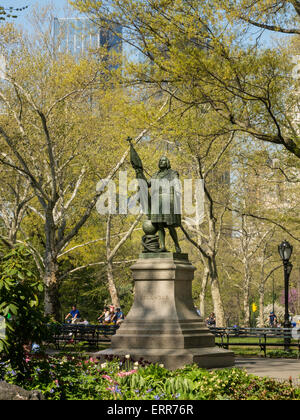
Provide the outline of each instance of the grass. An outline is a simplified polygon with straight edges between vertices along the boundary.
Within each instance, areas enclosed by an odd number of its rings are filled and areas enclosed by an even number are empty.
[[[255,337],[247,337],[242,338],[238,337],[230,337],[229,347],[236,355],[243,356],[259,356],[265,353],[260,349],[259,344],[259,339]],[[283,345],[284,343],[283,339],[279,339],[275,337],[273,338],[267,338],[266,343],[267,347],[266,352],[267,357],[279,357],[298,358],[298,350],[294,347],[288,352],[284,351]],[[218,337],[216,337],[215,343],[221,343],[221,339]],[[297,340],[291,340],[291,344],[297,344]],[[254,343],[250,346],[242,343],[246,341],[248,343]],[[268,350],[268,344],[271,345]],[[230,344],[235,344],[231,347]],[[264,341],[261,342],[264,343]],[[275,345],[278,344],[278,346]]]
[[[257,337],[242,337],[244,338],[238,337],[230,337],[230,339],[229,343],[241,343],[242,346],[243,341],[246,341],[252,343],[257,343],[259,342]],[[274,343],[272,344],[278,343],[279,345],[284,343],[283,339],[279,339],[275,337],[269,337],[271,338],[267,338],[266,342],[267,344]],[[218,337],[216,337],[215,341],[216,343],[220,343],[221,341],[222,340]],[[291,340],[292,343],[297,344],[297,340]]]

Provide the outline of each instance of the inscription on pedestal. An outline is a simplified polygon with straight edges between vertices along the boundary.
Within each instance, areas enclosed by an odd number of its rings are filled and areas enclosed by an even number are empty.
[[[141,302],[146,301],[144,302],[151,301],[167,301],[169,300],[169,296],[143,296],[139,298],[140,303]]]

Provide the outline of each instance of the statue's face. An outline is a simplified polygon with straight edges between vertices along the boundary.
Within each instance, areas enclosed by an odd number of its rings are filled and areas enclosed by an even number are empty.
[[[162,157],[159,162],[159,168],[162,169],[166,169],[168,166],[168,159],[166,157]]]

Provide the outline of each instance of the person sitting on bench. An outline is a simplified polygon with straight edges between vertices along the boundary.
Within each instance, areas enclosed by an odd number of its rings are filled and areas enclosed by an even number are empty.
[[[112,319],[112,320],[116,325],[120,325],[124,320],[124,315],[122,311],[121,312],[121,308],[116,308],[116,311]]]
[[[76,307],[76,305],[74,305],[73,304],[72,309],[67,315],[65,318],[66,321],[71,315],[72,318],[71,323],[75,323],[80,320],[80,315],[79,311]]]

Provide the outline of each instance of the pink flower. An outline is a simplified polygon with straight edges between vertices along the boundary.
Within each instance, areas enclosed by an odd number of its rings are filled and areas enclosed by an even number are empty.
[[[109,382],[113,382],[112,378],[111,377],[107,375],[103,375],[102,378],[103,378],[109,381]]]
[[[130,370],[132,371],[125,372],[121,372],[117,374],[117,376],[122,377],[124,377],[132,375],[134,373],[136,373],[136,370]]]

